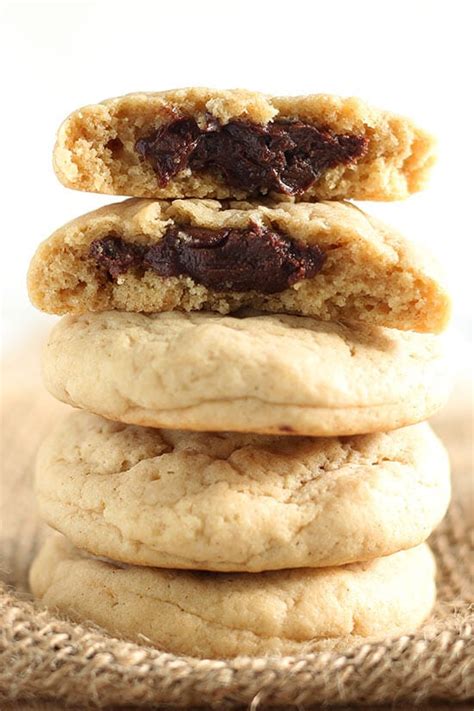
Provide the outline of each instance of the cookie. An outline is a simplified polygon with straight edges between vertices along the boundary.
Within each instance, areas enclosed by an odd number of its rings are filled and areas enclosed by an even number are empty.
[[[191,197],[225,199],[274,194],[309,201],[328,199],[391,200],[403,198],[423,188],[434,160],[434,142],[432,137],[405,118],[373,108],[356,98],[343,98],[323,94],[298,97],[273,97],[245,90],[218,90],[202,88],[189,88],[155,93],[136,93],[81,108],[70,115],[59,129],[54,154],[54,165],[58,177],[64,185],[76,189],[109,194],[162,198]]]
[[[425,545],[368,562],[332,568],[288,570],[263,573],[208,573],[125,566],[90,558],[73,547],[62,536],[49,539],[32,565],[30,576],[31,590],[44,604],[80,622],[94,622],[117,636],[153,645],[171,653],[210,658],[231,657],[240,655],[295,654],[313,651],[347,648],[371,641],[412,633],[430,613],[435,599],[435,564],[430,549]]]
[[[414,546],[424,541],[445,514],[450,494],[448,457],[442,445],[426,423],[386,433],[340,438],[304,438],[227,433],[221,434],[149,429],[112,422],[84,412],[76,412],[63,420],[40,448],[36,470],[36,490],[41,516],[77,546],[93,554],[136,565],[219,571],[255,572],[288,568],[332,566],[367,560]]]
[[[59,230],[40,246],[32,262],[29,275],[30,297],[38,308],[56,314],[77,313],[115,309],[142,312],[213,310],[224,314],[245,307],[280,313],[293,313],[328,320],[364,322],[406,330],[440,332],[449,318],[449,299],[430,261],[393,230],[348,203],[228,203],[206,200],[177,200],[170,202],[133,199],[105,207],[76,219]]]
[[[331,436],[386,431],[425,419],[443,405],[449,393],[449,380],[442,337],[367,326],[353,329],[339,323],[317,321],[306,317],[278,315],[248,315],[242,318],[199,312],[186,314],[175,312],[148,315],[115,311],[64,317],[52,331],[44,352],[43,369],[46,387],[59,400],[121,422],[164,428],[209,431],[233,431]]]

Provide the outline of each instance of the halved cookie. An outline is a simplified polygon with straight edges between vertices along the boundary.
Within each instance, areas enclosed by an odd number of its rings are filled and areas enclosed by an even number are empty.
[[[403,198],[423,187],[434,159],[433,138],[409,120],[371,107],[356,98],[343,98],[323,94],[298,97],[273,97],[245,90],[218,90],[203,88],[190,88],[154,93],[136,93],[81,108],[70,115],[59,129],[53,162],[59,179],[68,187],[94,192],[142,197],[174,198],[179,197],[243,198],[273,193],[293,196],[305,200],[335,199],[388,200]]]
[[[64,419],[44,442],[38,454],[35,485],[41,516],[82,550],[131,564],[186,569],[252,572],[301,567],[320,567],[368,560],[421,544],[445,514],[450,495],[449,464],[445,449],[426,423],[385,433],[341,438],[306,438],[224,433],[197,433],[146,428],[121,424],[79,411]]]
[[[352,329],[339,323],[317,321],[306,317],[277,315],[246,315],[240,318],[200,312],[185,314],[176,311],[149,315],[116,311],[65,317],[53,329],[44,353],[44,374],[46,387],[60,400],[114,420],[155,427],[209,431],[233,431],[337,436],[387,430],[424,420],[444,404],[449,392],[450,380],[442,337],[367,326]]]
[[[209,310],[226,313],[248,306],[266,311],[306,315],[322,319],[364,322],[407,330],[440,332],[449,318],[450,304],[448,296],[431,261],[393,230],[348,203],[238,203],[222,204],[216,201],[188,200],[163,201],[129,200],[87,214],[62,227],[40,246],[30,266],[29,287],[32,302],[42,310],[59,314],[116,309],[143,312]]]
[[[90,558],[59,536],[48,540],[33,564],[30,574],[31,590],[45,605],[82,623],[94,622],[115,635],[148,644],[176,654],[215,658],[245,655],[296,654],[322,650],[344,649],[393,636],[411,634],[430,613],[435,599],[435,563],[429,548],[425,545],[368,562],[332,568],[288,570],[263,573],[208,573],[125,566]]]

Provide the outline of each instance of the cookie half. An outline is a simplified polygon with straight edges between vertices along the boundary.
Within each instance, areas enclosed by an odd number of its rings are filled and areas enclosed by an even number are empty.
[[[78,218],[60,229],[39,247],[30,267],[29,288],[32,301],[39,309],[58,314],[115,309],[142,312],[209,310],[226,313],[245,307],[280,313],[294,313],[323,319],[364,322],[407,330],[438,332],[444,328],[449,316],[449,298],[439,279],[435,266],[397,233],[348,203],[227,203],[207,200],[176,200],[172,202],[141,200],[130,200],[107,206]]]
[[[42,517],[77,546],[93,554],[136,565],[219,571],[255,572],[288,568],[332,566],[367,560],[417,545],[425,540],[444,515],[450,497],[449,464],[445,449],[426,423],[385,433],[341,438],[305,438],[224,433],[220,434],[151,429],[112,422],[81,411],[66,418],[40,447],[36,470],[36,492]]]
[[[87,557],[60,536],[49,539],[32,565],[30,576],[31,589],[46,605],[78,621],[96,623],[115,635],[155,646],[172,653],[213,658],[244,655],[295,654],[319,650],[344,649],[371,641],[412,633],[430,613],[435,599],[435,563],[429,548],[425,545],[368,562],[333,568],[289,570],[264,573],[208,573],[123,566]]]
[[[331,436],[385,431],[424,420],[444,404],[449,392],[449,379],[442,337],[373,327],[352,329],[339,323],[323,322],[299,316],[264,315],[239,318],[208,313],[165,313],[148,315],[115,311],[64,317],[53,329],[44,353],[43,369],[46,386],[53,395],[62,401],[118,421],[155,427],[209,431],[233,431]]]
[[[164,198],[189,197],[226,199],[275,194],[311,201],[325,199],[393,200],[406,197],[424,186],[434,159],[434,143],[432,137],[405,118],[370,107],[360,100],[322,94],[297,97],[273,97],[245,90],[218,90],[203,88],[189,88],[155,93],[136,93],[81,108],[70,115],[59,129],[54,154],[55,171],[63,184],[76,189],[109,194]]]

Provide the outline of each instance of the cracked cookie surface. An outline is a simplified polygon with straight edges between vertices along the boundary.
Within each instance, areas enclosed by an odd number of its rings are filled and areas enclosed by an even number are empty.
[[[426,423],[386,433],[342,438],[305,438],[224,433],[220,434],[151,429],[112,422],[84,412],[76,412],[59,424],[40,448],[36,470],[36,493],[42,517],[82,550],[130,564],[187,569],[253,572],[301,567],[321,567],[371,559],[422,543],[445,514],[450,492],[448,459],[445,449]]]
[[[197,200],[152,201],[131,199],[103,207],[76,219],[58,230],[38,248],[29,270],[29,292],[34,305],[45,311],[58,314],[118,310],[144,312],[209,310],[225,314],[246,306],[272,312],[304,315],[322,319],[366,323],[421,332],[439,332],[446,326],[450,310],[449,298],[434,263],[394,230],[348,203],[228,202]],[[318,251],[320,258],[315,269],[298,272],[293,261],[282,257],[281,243],[271,246],[263,240],[265,233],[290,243],[294,252]],[[190,250],[193,231],[221,235],[220,249],[204,249],[201,241]],[[166,247],[169,235],[182,235],[178,246]],[[270,274],[277,285],[265,290],[265,282]],[[173,272],[178,256],[187,268]]]
[[[59,129],[54,154],[54,165],[58,177],[64,185],[76,189],[109,194],[163,198],[190,197],[222,199],[288,193],[304,201],[331,199],[390,200],[404,198],[424,187],[435,158],[433,138],[410,120],[369,106],[357,98],[344,98],[323,94],[294,97],[273,97],[245,90],[218,90],[203,88],[189,88],[162,92],[131,94],[81,108],[70,115]],[[216,146],[215,138],[226,133],[226,145]],[[229,155],[234,159],[223,167],[221,158]],[[313,129],[322,135],[311,136]],[[275,128],[280,135],[270,135]]]
[[[443,405],[449,394],[450,380],[443,338],[436,336],[367,326],[352,329],[339,323],[323,322],[296,316],[248,314],[242,318],[206,313],[165,313],[149,315],[121,312],[106,312],[64,317],[54,328],[44,351],[43,368],[45,384],[55,397],[72,405],[117,421],[154,427],[207,431],[233,431],[331,436],[385,431],[424,420]]]
[[[48,540],[33,564],[30,574],[32,592],[46,605],[83,623],[92,622],[121,637],[151,644],[165,651],[200,657],[216,658],[242,655],[295,654],[321,650],[346,649],[371,641],[412,633],[429,614],[435,599],[435,562],[426,544],[368,562],[332,568],[288,570],[263,573],[208,573],[125,566],[90,558],[73,547],[64,538],[57,536]]]

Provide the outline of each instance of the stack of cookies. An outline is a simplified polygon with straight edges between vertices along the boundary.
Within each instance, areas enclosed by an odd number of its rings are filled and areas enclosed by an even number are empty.
[[[339,648],[411,632],[430,614],[435,598],[435,565],[425,540],[444,515],[450,496],[448,456],[425,420],[444,404],[449,390],[441,333],[448,321],[449,299],[430,260],[394,231],[344,199],[392,200],[405,197],[423,186],[433,160],[433,139],[406,119],[374,109],[357,100],[322,95],[276,99],[250,92],[191,89],[151,94],[132,94],[73,112],[60,129],[54,156],[57,177],[69,188],[134,197],[84,215],[61,228],[40,246],[30,267],[29,286],[33,303],[46,312],[64,315],[51,334],[44,356],[44,382],[53,395],[79,409],[63,420],[39,450],[36,487],[42,517],[57,531],[40,552],[31,570],[31,589],[44,603],[77,620],[92,621],[116,635],[154,645],[170,652],[205,657],[280,654]]]

